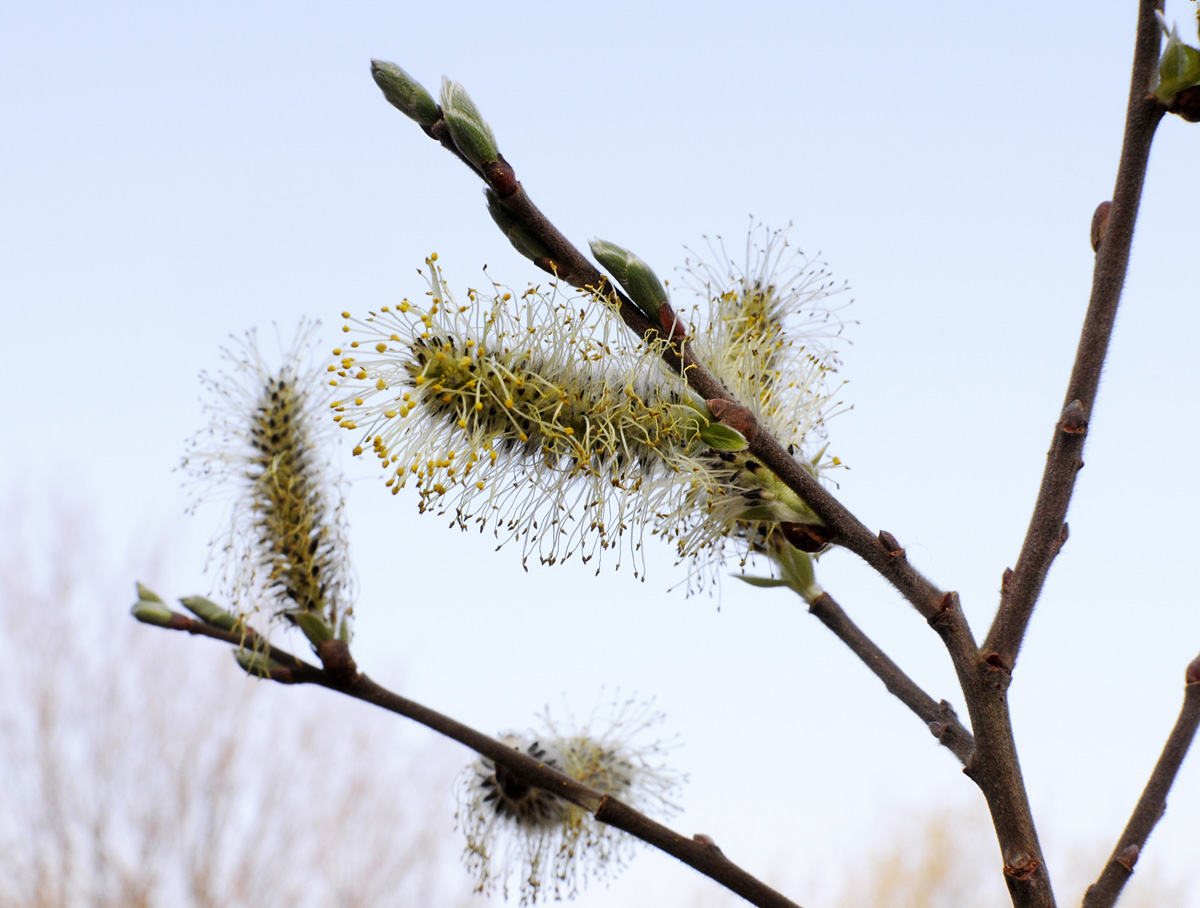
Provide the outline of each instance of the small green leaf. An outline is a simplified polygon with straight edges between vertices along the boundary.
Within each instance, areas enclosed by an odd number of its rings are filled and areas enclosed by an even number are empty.
[[[155,593],[141,583],[136,581],[136,589],[139,600],[150,602],[158,602],[160,603],[164,601]]]
[[[790,584],[785,580],[773,578],[734,574],[734,576],[752,586],[763,588],[769,588],[788,587]]]
[[[278,663],[264,653],[248,649],[240,648],[233,652],[235,660],[240,667],[249,674],[262,678],[269,677],[272,669],[280,667]]]
[[[334,632],[321,616],[307,612],[300,612],[292,615],[297,624],[305,635],[314,646],[334,638]]]
[[[737,451],[744,450],[748,445],[744,436],[738,431],[720,423],[710,423],[700,430],[699,437],[706,445],[716,450],[727,451]]]
[[[810,605],[824,592],[816,581],[812,557],[782,540],[778,540],[772,552],[780,569],[781,576],[786,583]]]
[[[168,608],[159,601],[147,600],[143,599],[135,603],[131,609],[131,613],[138,621],[155,626],[170,627],[173,614]]]
[[[1176,25],[1167,30],[1165,20],[1161,13],[1156,13],[1168,39],[1159,62],[1158,71],[1158,79],[1152,90],[1155,97],[1165,105],[1170,106],[1179,93],[1200,84],[1200,49],[1181,43]]]
[[[238,621],[236,617],[215,603],[202,596],[183,597],[179,600],[186,608],[206,623],[213,626],[224,630],[231,631],[237,627]]]

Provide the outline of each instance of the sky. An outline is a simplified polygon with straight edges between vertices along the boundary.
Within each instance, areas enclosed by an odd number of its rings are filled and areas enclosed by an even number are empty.
[[[434,90],[444,73],[467,87],[534,201],[577,245],[596,235],[633,249],[665,278],[710,236],[739,249],[752,222],[781,228],[851,286],[841,377],[849,410],[830,424],[830,451],[847,464],[837,494],[869,527],[890,530],[937,585],[958,591],[978,637],[990,622],[1003,569],[1016,560],[1067,379],[1092,273],[1089,225],[1095,205],[1111,196],[1128,87],[1134,3],[886,4],[612,2],[567,8],[560,3],[50,3],[8,9],[0,33],[0,298],[12,350],[0,366],[11,399],[0,481],[36,515],[45,500],[66,500],[88,512],[118,553],[168,550],[162,594],[206,592],[206,543],[221,518],[218,506],[189,517],[179,466],[184,440],[203,425],[198,373],[219,368],[219,348],[251,327],[289,337],[302,317],[322,319],[331,349],[343,310],[361,312],[425,291],[416,270],[434,250],[452,287],[476,286],[544,280],[492,226],[477,180],[382,99],[368,72],[371,57],[395,61]],[[724,582],[720,598],[685,597],[669,550],[650,554],[647,580],[572,564],[521,570],[519,553],[417,514],[413,495],[388,496],[371,462],[352,462],[345,447],[360,665],[381,682],[488,732],[527,727],[547,704],[583,715],[617,691],[655,698],[690,780],[675,827],[712,836],[727,853],[809,906],[911,817],[982,801],[949,754],[788,594]],[[1071,510],[1069,541],[1053,566],[1010,690],[1021,762],[1053,875],[1084,850],[1096,872],[1124,823],[1179,708],[1184,668],[1200,649],[1191,524],[1197,511],[1194,340],[1200,333],[1191,196],[1200,146],[1199,128],[1168,116],[1155,139],[1125,292]],[[906,603],[847,552],[823,556],[817,579],[933,697],[963,706],[940,642]],[[1192,867],[1200,769],[1192,755],[1137,869],[1179,877]],[[645,853],[615,886],[586,894],[583,904],[655,904],[667,893],[712,891],[668,857]],[[1171,3],[1186,40],[1193,6]],[[97,602],[123,621],[128,602]]]

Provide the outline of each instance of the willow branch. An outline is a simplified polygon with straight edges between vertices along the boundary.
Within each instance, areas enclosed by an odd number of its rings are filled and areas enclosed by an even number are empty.
[[[1166,810],[1166,798],[1200,725],[1200,656],[1188,666],[1182,708],[1160,756],[1130,818],[1098,880],[1085,892],[1082,908],[1111,908],[1116,902],[1123,888],[1132,874],[1134,866],[1149,836]]]
[[[317,647],[324,667],[315,666],[272,644],[249,627],[228,631],[175,612],[163,627],[207,637],[267,655],[281,667],[271,669],[267,677],[282,684],[315,684],[406,717],[465,746],[508,770],[520,783],[545,790],[591,813],[598,821],[611,825],[682,861],[759,908],[800,908],[794,903],[732,862],[707,836],[686,837],[649,818],[628,805],[554,769],[532,757],[447,716],[386,689],[358,671],[345,643],[333,639]]]
[[[1130,249],[1153,136],[1166,109],[1149,94],[1158,62],[1160,30],[1153,13],[1162,7],[1162,0],[1141,0],[1125,130],[1113,197],[1105,225],[1102,215],[1093,234],[1098,245],[1091,295],[1061,413],[1054,430],[1043,478],[1027,533],[1009,583],[1002,590],[1000,606],[984,645],[985,653],[995,653],[1003,665],[1012,670],[1047,573],[1066,536],[1065,518],[1082,460],[1081,455],[1129,261]]]
[[[961,763],[967,763],[974,749],[974,738],[959,720],[952,706],[946,700],[936,701],[918,685],[863,632],[827,592],[823,592],[809,604],[809,612],[845,644],[883,683],[886,689],[921,719],[940,743],[953,753]]]
[[[628,328],[645,341],[666,340],[662,356],[668,367],[683,374],[691,388],[705,400],[736,401],[720,381],[692,354],[680,322],[665,306],[662,325],[650,319],[557,229],[534,203],[518,179],[512,165],[500,154],[497,160],[479,167],[471,163],[454,145],[443,118],[423,130],[462,160],[496,195],[506,211],[546,248],[548,254],[533,261],[539,268],[573,286],[609,299]],[[889,581],[927,620],[936,615],[944,594],[903,559],[894,559],[880,540],[793,458],[771,433],[764,431],[745,407],[740,408],[750,421],[746,435],[749,442],[748,452],[767,466],[823,520],[829,541],[855,552]]]

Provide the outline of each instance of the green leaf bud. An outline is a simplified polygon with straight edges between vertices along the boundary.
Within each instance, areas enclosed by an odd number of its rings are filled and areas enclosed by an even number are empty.
[[[136,589],[139,601],[163,603],[163,601],[159,596],[141,583],[136,581]]]
[[[753,576],[741,574],[735,574],[734,576],[746,583],[752,586],[763,588],[774,588],[791,586],[786,580],[773,578]]]
[[[1155,13],[1168,39],[1158,65],[1158,78],[1151,91],[1154,96],[1165,105],[1170,107],[1181,92],[1200,85],[1200,50],[1182,43],[1179,38],[1177,26],[1167,28],[1165,20],[1160,11]]]
[[[743,450],[749,445],[744,435],[736,430],[724,424],[713,422],[701,428],[699,432],[699,439],[711,448],[721,451],[738,451]]]
[[[200,596],[183,597],[179,600],[186,608],[206,623],[215,627],[229,631],[234,630],[238,624],[237,618],[207,598]]]
[[[534,236],[504,208],[498,195],[490,188],[485,190],[488,211],[494,221],[516,250],[523,256],[533,261],[550,259],[550,253],[546,246]]]
[[[427,90],[404,70],[394,63],[372,59],[371,64],[372,75],[387,101],[411,119],[423,126],[430,126],[440,118],[441,114],[437,104]]]
[[[314,646],[334,638],[334,631],[319,615],[308,612],[300,612],[292,616],[304,634]]]
[[[264,678],[270,676],[272,669],[281,667],[278,662],[272,659],[265,653],[249,649],[240,648],[233,651],[234,659],[242,669],[251,675]]]
[[[593,239],[589,244],[594,256],[614,277],[641,311],[653,320],[658,321],[660,309],[668,300],[666,289],[648,264],[631,252],[608,241]]]
[[[479,168],[499,160],[499,152],[493,133],[462,85],[443,77],[440,96],[444,118],[456,147],[471,163]]]
[[[141,599],[131,607],[131,613],[139,622],[161,627],[170,627],[174,613],[158,600],[153,600]]]
[[[771,549],[779,566],[782,579],[810,605],[825,591],[816,582],[812,556],[781,540]]]

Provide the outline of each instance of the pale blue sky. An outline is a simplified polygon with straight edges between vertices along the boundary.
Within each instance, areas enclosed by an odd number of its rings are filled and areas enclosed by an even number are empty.
[[[740,244],[751,217],[781,227],[853,286],[844,376],[853,410],[831,425],[832,451],[852,468],[841,476],[841,497],[870,527],[890,529],[938,584],[958,590],[978,636],[988,625],[1003,568],[1016,558],[1061,399],[1091,276],[1090,214],[1112,190],[1132,54],[1133,2],[1083,4],[653,3],[558,4],[37,3],[6,10],[0,34],[0,289],[10,351],[0,368],[11,398],[0,481],[30,494],[78,496],[122,553],[160,531],[175,537],[178,556],[162,593],[181,596],[207,587],[199,572],[216,511],[187,522],[177,466],[185,438],[201,425],[196,377],[231,333],[322,317],[332,346],[339,316],[423,292],[415,270],[433,249],[455,287],[482,284],[481,266],[509,284],[542,279],[492,227],[477,181],[382,99],[367,70],[371,56],[396,61],[435,90],[442,73],[467,86],[534,200],[575,241],[598,235],[634,249],[667,278],[706,234]],[[947,753],[789,596],[725,584],[722,605],[665,591],[681,577],[666,551],[652,561],[648,582],[568,566],[520,571],[518,554],[418,517],[412,497],[386,495],[370,463],[351,464],[350,522],[361,591],[358,646],[367,672],[486,731],[525,726],[547,701],[588,712],[602,683],[653,695],[684,743],[678,762],[693,775],[677,828],[707,833],[750,870],[777,875],[789,895],[808,906],[904,815],[979,799]],[[1184,667],[1200,648],[1192,531],[1200,501],[1194,474],[1200,293],[1195,282],[1194,185],[1200,128],[1168,117],[1155,144],[1129,278],[1071,514],[1071,538],[1054,567],[1011,689],[1023,764],[1053,870],[1084,845],[1105,852],[1119,832],[1179,707]],[[930,693],[961,705],[940,643],[913,611],[846,553],[832,553],[820,565],[821,582]],[[1193,858],[1200,771],[1192,757],[1139,867],[1180,874]],[[666,857],[642,854],[621,888],[589,895],[588,904],[646,904],[694,880]],[[1171,4],[1186,37],[1191,7]]]

